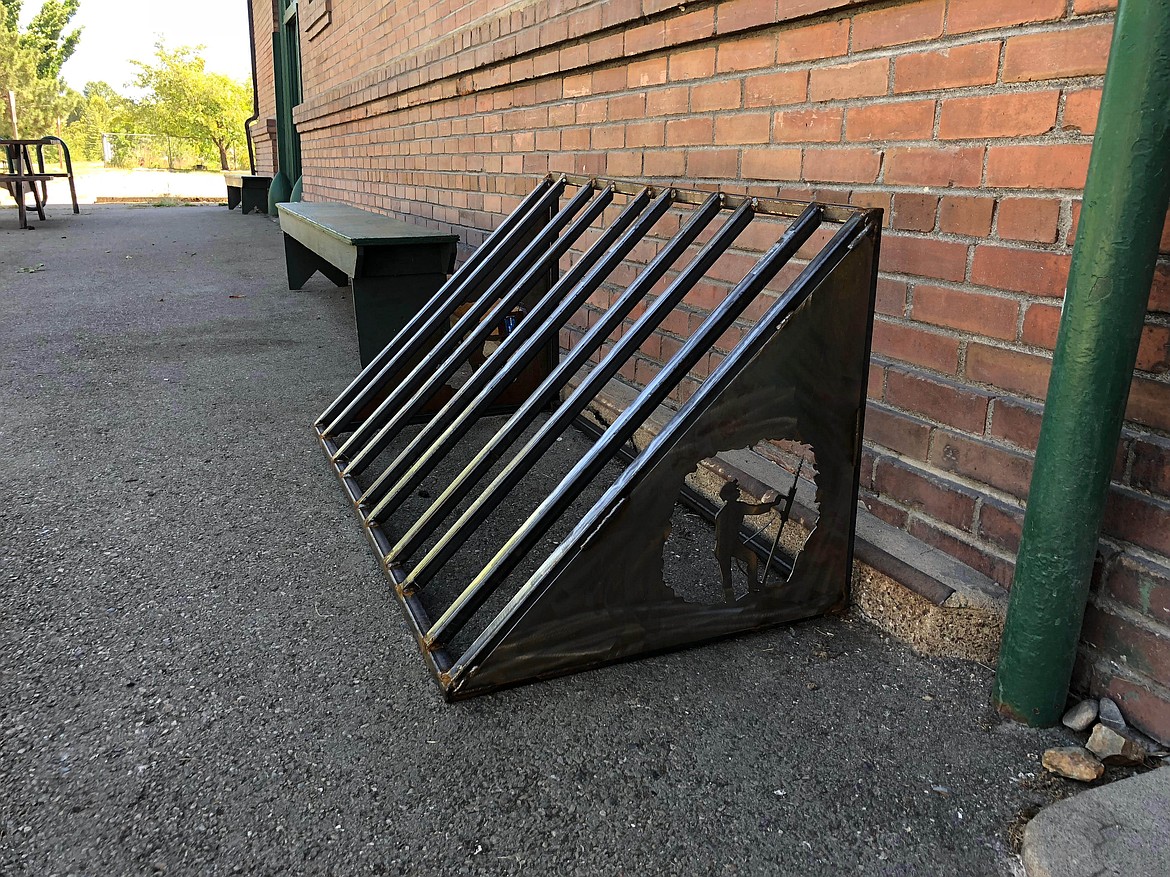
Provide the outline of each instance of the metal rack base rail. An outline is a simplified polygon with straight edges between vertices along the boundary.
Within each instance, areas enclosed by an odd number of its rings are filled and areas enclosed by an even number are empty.
[[[318,418],[314,428],[402,607],[431,673],[448,701],[839,610],[848,602],[882,212],[562,176],[545,178],[417,315]],[[476,574],[448,582],[453,558],[549,451],[755,219],[775,223],[777,238],[623,411],[509,536],[476,561]],[[781,534],[749,533],[743,517],[783,504],[780,498],[752,506],[726,495],[724,509],[740,509],[731,530],[685,480],[706,459],[768,440],[796,442],[815,452],[817,520],[796,550],[778,549]],[[721,559],[725,600],[690,603],[665,581],[664,552],[678,502],[706,512],[723,531],[724,557],[747,558],[754,582],[745,593],[733,593]],[[477,441],[469,460],[439,468],[506,391],[623,263],[638,272],[502,426]],[[588,486],[626,453],[634,435],[733,325],[743,336],[597,500],[573,521],[559,521]],[[678,229],[649,260],[626,261],[668,213]],[[574,247],[582,255],[526,310],[518,308]],[[764,289],[786,265],[793,280],[777,295]],[[430,502],[421,514],[402,515],[402,506],[422,495]],[[533,573],[512,575],[532,552],[544,552]],[[550,548],[551,527],[572,525]],[[616,198],[625,202],[612,220],[604,219]],[[558,210],[567,186],[578,191]],[[786,502],[795,496],[798,467]]]

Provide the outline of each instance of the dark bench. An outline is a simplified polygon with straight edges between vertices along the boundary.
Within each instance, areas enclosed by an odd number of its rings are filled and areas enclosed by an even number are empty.
[[[229,211],[242,203],[242,214],[247,215],[255,210],[267,214],[269,186],[273,177],[264,175],[256,175],[228,172],[224,174],[227,191],[227,204]]]
[[[298,202],[277,204],[284,241],[289,289],[298,290],[317,270],[339,286],[352,285],[361,365],[370,363],[437,292],[454,268],[458,235],[440,232],[343,204]]]

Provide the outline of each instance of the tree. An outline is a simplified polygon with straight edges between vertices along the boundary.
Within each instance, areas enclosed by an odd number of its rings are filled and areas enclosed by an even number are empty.
[[[62,66],[76,50],[81,34],[81,29],[77,28],[66,34],[65,29],[79,9],[80,0],[44,0],[40,10],[30,21],[21,38],[22,44],[38,53],[38,75],[42,78],[58,78]],[[8,0],[16,3],[19,7],[19,0]]]
[[[16,94],[20,133],[27,138],[55,132],[57,120],[75,103],[75,95],[66,88],[59,75],[62,64],[74,53],[80,38],[80,28],[65,34],[65,28],[79,9],[80,0],[45,0],[23,33],[18,30],[22,0],[0,0],[0,92],[6,96],[10,90]],[[0,131],[10,134],[11,122],[4,113]]]
[[[117,93],[109,84],[100,81],[87,83],[81,94],[74,110],[68,117],[65,137],[76,157],[92,161],[102,160],[104,156],[102,135],[111,132],[134,132],[138,128],[133,101]]]
[[[171,50],[161,42],[156,45],[155,63],[131,62],[140,69],[133,85],[146,90],[146,95],[138,105],[146,130],[172,137],[192,138],[210,145],[217,152],[222,169],[229,169],[228,150],[244,145],[244,124],[251,112],[251,84],[236,81],[224,75],[206,71],[200,47],[181,47]]]
[[[22,46],[16,32],[0,27],[0,93],[6,107],[8,91],[15,93],[20,136],[38,137],[55,131],[55,124],[62,100],[63,90],[58,78],[46,79],[37,76],[38,59],[36,53]],[[0,137],[13,137],[13,132],[7,109],[0,113]]]
[[[16,32],[18,28],[19,16],[22,5],[22,0],[0,0],[0,30],[5,30]]]

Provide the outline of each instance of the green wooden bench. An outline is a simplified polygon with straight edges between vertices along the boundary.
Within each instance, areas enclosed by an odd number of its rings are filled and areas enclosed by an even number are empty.
[[[299,202],[277,204],[284,241],[289,289],[298,290],[317,270],[340,287],[351,284],[362,366],[373,360],[408,322],[428,303],[454,268],[458,235],[437,231],[343,204]]]
[[[242,203],[242,214],[246,215],[254,211],[267,214],[269,186],[273,177],[262,175],[252,175],[230,172],[226,172],[224,176],[227,189],[227,204],[229,211]]]

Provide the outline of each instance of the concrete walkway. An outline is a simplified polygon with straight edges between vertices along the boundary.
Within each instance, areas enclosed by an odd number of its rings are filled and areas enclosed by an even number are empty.
[[[1170,769],[1166,767],[1086,791],[1070,799],[1058,802],[1042,810],[1026,827],[1023,845],[1023,860],[1029,877],[1163,877],[1170,872]]]
[[[226,201],[226,188],[222,171],[168,171],[164,169],[138,168],[109,168],[91,163],[75,163],[75,186],[80,204],[96,204],[100,198],[106,201],[131,201],[176,199]],[[48,202],[51,214],[65,212],[61,207],[71,204],[68,180],[58,178],[48,181]],[[6,190],[0,187],[0,208],[14,208],[15,202]],[[0,223],[4,223],[9,214],[6,210],[0,209]]]
[[[357,369],[349,294],[318,278],[298,293],[286,290],[278,229],[270,220],[214,208],[110,208],[61,213],[23,233],[0,211],[0,434],[6,458],[0,474],[0,580],[0,875],[440,874],[631,875],[1005,875],[1017,867],[1008,842],[1016,817],[1064,793],[1064,783],[1043,776],[1038,755],[1066,737],[997,724],[987,709],[991,673],[979,665],[919,658],[856,618],[826,619],[451,705],[442,704],[308,425]]]

